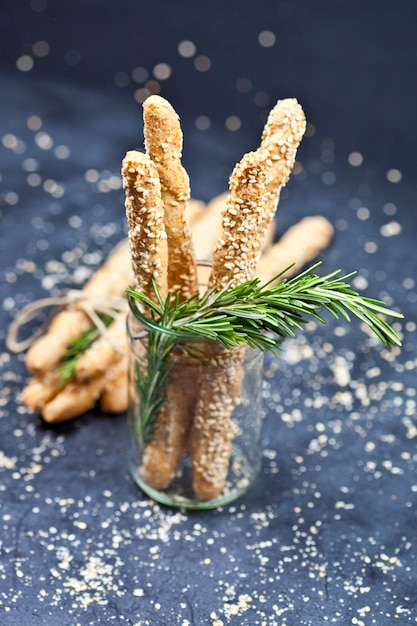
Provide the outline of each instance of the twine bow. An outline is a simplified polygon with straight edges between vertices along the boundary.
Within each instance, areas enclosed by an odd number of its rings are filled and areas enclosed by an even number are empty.
[[[6,346],[9,351],[15,353],[21,353],[28,349],[34,342],[44,331],[45,323],[35,330],[27,339],[19,341],[18,338],[21,328],[35,318],[41,310],[50,307],[74,306],[83,311],[90,319],[99,331],[101,335],[105,337],[112,347],[120,353],[120,348],[112,340],[108,333],[108,330],[100,318],[100,314],[105,314],[114,317],[118,314],[129,310],[126,298],[118,296],[95,297],[87,295],[82,290],[70,290],[63,295],[40,299],[28,304],[19,311],[10,325],[6,339]]]

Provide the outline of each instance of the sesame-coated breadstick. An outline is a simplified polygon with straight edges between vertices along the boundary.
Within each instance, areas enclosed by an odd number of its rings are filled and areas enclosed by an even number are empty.
[[[45,373],[52,370],[56,367],[68,346],[71,342],[91,327],[92,323],[88,316],[82,311],[74,307],[77,305],[72,305],[72,307],[57,313],[51,322],[47,332],[34,342],[27,352],[25,361],[28,369],[31,373],[38,377],[42,377]]]
[[[303,110],[295,98],[290,98],[279,100],[270,112],[262,133],[261,143],[258,150],[264,152],[268,157],[268,190],[272,193],[265,202],[265,214],[269,222],[275,214],[281,190],[287,183],[294,165],[297,149],[306,129],[306,122]]]
[[[154,297],[154,293],[152,281],[156,282],[162,297],[166,297],[168,289],[167,280],[168,255],[167,240],[164,224],[164,213],[161,195],[161,188],[157,170],[148,155],[133,150],[128,151],[122,163],[122,179],[125,192],[125,204],[127,220],[129,227],[129,236],[131,259],[136,287],[150,297]]]
[[[148,155],[129,151],[123,163],[123,179],[126,192],[126,209],[128,219],[132,261],[137,287],[147,295],[153,298],[152,277],[158,280],[162,298],[167,295],[167,242],[164,229],[163,210],[158,174],[155,166]],[[151,487],[160,488],[169,483],[178,462],[184,451],[188,429],[185,425],[189,418],[188,413],[183,414],[184,400],[187,396],[183,388],[186,384],[182,380],[181,384],[168,384],[165,392],[168,399],[155,419],[155,436],[145,449],[142,467],[143,478]],[[174,364],[170,380],[175,380],[182,373]],[[187,388],[191,387],[187,379]],[[155,244],[164,244],[159,247]]]
[[[229,466],[232,442],[235,433],[231,415],[237,403],[243,375],[242,365],[246,351],[246,346],[242,345],[228,350],[217,345],[206,348],[210,356],[209,362],[201,370],[199,381],[199,389],[190,432],[189,443],[190,456],[193,467],[193,489],[196,496],[199,500],[209,500],[218,496],[223,490]]]
[[[146,484],[155,489],[162,490],[169,486],[178,464],[186,449],[188,440],[196,394],[196,385],[200,368],[196,360],[183,354],[179,363],[174,365],[171,371],[165,388],[166,400],[157,417],[153,437],[145,449],[142,462],[142,477]]]
[[[73,389],[79,384],[80,391],[89,383],[104,377],[108,371],[112,371],[117,364],[120,370],[119,382],[123,381],[122,371],[127,378],[127,366],[126,357],[128,349],[126,331],[126,312],[121,312],[108,330],[108,334],[97,339],[87,351],[80,358],[76,366],[74,377],[69,381],[63,381],[60,373],[56,371],[47,372],[44,376],[31,379],[24,389],[22,397],[23,401],[28,408],[37,411],[42,411],[46,405],[63,392],[67,385],[71,383]],[[117,382],[113,381],[112,388],[116,387]],[[111,407],[111,401],[107,401],[107,406]],[[108,412],[114,412],[109,407]],[[75,411],[74,416],[80,414]]]
[[[223,230],[222,235],[214,251],[212,273],[210,284],[218,290],[222,289],[232,281],[235,285],[240,284],[253,277],[265,232],[263,226],[267,220],[264,207],[271,194],[267,187],[268,182],[267,171],[267,156],[259,151],[245,154],[241,161],[235,166],[229,181],[230,192],[223,215]]]
[[[264,132],[261,147],[255,152],[246,154],[236,166],[229,180],[230,193],[223,216],[223,234],[214,252],[212,274],[209,284],[219,290],[230,284],[240,284],[254,277],[264,238],[274,216],[280,190],[286,183],[294,163],[296,150],[305,128],[305,120],[301,109],[295,100],[279,102],[274,109],[272,121]],[[233,435],[233,423],[230,417],[238,400],[238,387],[243,375],[242,364],[245,352],[244,346],[227,350],[217,346],[215,353],[215,363],[202,373],[195,413],[190,435],[190,451],[193,467],[193,486],[196,497],[202,500],[215,498],[223,489],[229,465]]]
[[[165,216],[165,225],[168,241],[168,289],[174,293],[179,292],[184,299],[195,294],[197,289],[195,256],[188,224],[186,218],[186,208],[190,195],[189,178],[181,163],[182,147],[183,138],[178,115],[170,104],[162,97],[154,95],[147,98],[143,104],[144,134],[146,151],[156,166],[161,183],[161,191]]]
[[[192,223],[191,228],[192,235],[197,261],[208,261],[212,260],[214,248],[222,234],[222,216],[226,206],[229,195],[228,191],[216,196],[207,204],[199,218]],[[272,244],[275,236],[275,224],[272,220],[266,232],[262,247],[262,252]],[[200,271],[200,266],[197,271]]]
[[[202,370],[200,377],[195,411],[190,433],[189,447],[193,470],[193,487],[196,497],[201,500],[213,499],[220,494],[224,486],[229,465],[233,435],[233,424],[231,416],[238,399],[240,385],[243,374],[242,364],[245,353],[245,346],[227,349],[213,344],[207,347],[210,354],[210,362]],[[223,234],[214,252],[212,275],[209,283],[219,291],[230,283],[240,284],[253,277],[258,256],[262,243],[262,226],[266,221],[263,208],[263,202],[270,194],[267,189],[266,157],[259,152],[247,153],[235,167],[229,181],[230,193],[223,216]]]

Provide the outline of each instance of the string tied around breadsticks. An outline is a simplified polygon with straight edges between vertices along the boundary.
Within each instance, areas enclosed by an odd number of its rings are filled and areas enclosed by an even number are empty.
[[[22,328],[38,316],[41,311],[50,307],[66,307],[75,306],[85,313],[100,333],[119,354],[126,354],[110,337],[106,326],[99,315],[107,315],[114,318],[119,313],[128,311],[128,304],[126,298],[119,296],[106,296],[105,298],[86,295],[82,290],[70,289],[65,294],[39,299],[23,307],[16,315],[9,327],[6,339],[6,348],[11,352],[18,354],[26,351],[44,331],[47,322],[39,326],[28,338],[19,341],[18,337]]]

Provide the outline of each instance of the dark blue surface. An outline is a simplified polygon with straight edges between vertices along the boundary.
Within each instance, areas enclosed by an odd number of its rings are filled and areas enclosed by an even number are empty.
[[[416,623],[417,462],[416,381],[416,209],[417,7],[404,0],[374,2],[284,1],[191,3],[184,0],[62,2],[57,0],[3,1],[0,8],[0,318],[0,473],[0,624],[8,626],[101,624],[223,626],[354,624],[383,626]],[[154,81],[153,67],[167,63],[173,73],[159,84],[182,118],[185,166],[190,174],[193,196],[207,200],[225,189],[232,166],[245,151],[256,148],[265,114],[278,98],[297,96],[311,125],[297,155],[304,169],[286,185],[279,208],[279,234],[305,215],[321,213],[335,224],[335,240],[323,256],[323,271],[358,269],[355,287],[402,310],[406,319],[395,327],[403,334],[403,350],[390,353],[353,322],[350,326],[330,320],[287,343],[280,361],[268,358],[264,391],[265,409],[263,470],[253,490],[233,505],[213,512],[182,513],[155,506],[140,493],[127,473],[125,416],[109,417],[96,410],[70,423],[51,428],[22,406],[19,395],[27,377],[22,358],[5,352],[5,333],[14,313],[26,303],[72,285],[79,286],[126,231],[119,170],[125,150],[142,145],[140,105],[133,95],[145,85],[132,79],[133,68],[143,67]],[[193,41],[197,50],[190,59],[179,54],[178,45],[185,40]],[[257,43],[261,31],[271,31],[277,39],[271,48]],[[193,63],[200,54],[211,59],[208,71],[199,71]],[[25,54],[34,61],[30,71],[19,70],[15,63]],[[240,118],[240,130],[228,131],[224,123],[230,115]],[[348,162],[352,151],[362,154],[363,164],[355,168]],[[49,54],[37,57],[39,42],[48,42]],[[208,130],[199,130],[199,115],[211,120]],[[97,182],[88,182],[88,170],[97,170]]]

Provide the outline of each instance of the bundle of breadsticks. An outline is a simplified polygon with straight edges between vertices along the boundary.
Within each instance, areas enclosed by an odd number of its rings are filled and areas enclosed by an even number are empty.
[[[82,290],[82,295],[93,309],[96,300],[124,296],[126,287],[133,285],[153,298],[152,279],[156,280],[161,294],[178,292],[184,299],[197,292],[197,260],[212,260],[212,271],[208,285],[220,289],[232,280],[237,284],[257,275],[264,282],[292,264],[286,275],[294,274],[330,244],[333,232],[332,226],[324,217],[316,215],[304,218],[275,241],[275,212],[281,190],[288,180],[305,126],[304,113],[295,99],[280,100],[269,114],[258,150],[244,156],[231,175],[228,191],[216,197],[206,205],[190,197],[189,178],[181,162],[183,137],[178,116],[172,106],[160,96],[151,96],[143,104],[145,152],[129,151],[123,160],[122,171],[129,236],[119,244]],[[127,309],[120,310],[110,325],[79,358],[72,376],[64,381],[59,370],[68,347],[92,326],[91,316],[78,301],[56,313],[46,333],[34,342],[26,356],[26,365],[32,376],[23,392],[23,401],[32,410],[41,412],[47,422],[53,423],[71,419],[86,412],[98,402],[105,413],[123,413],[127,407],[128,348],[125,327]],[[159,424],[144,456],[144,478],[151,486],[162,488],[169,483],[184,449],[188,448],[193,461],[196,493],[202,500],[212,497],[221,490],[227,466],[232,434],[230,415],[238,393],[243,349],[223,350],[212,348],[210,368],[205,369],[206,382],[200,385],[201,392],[199,398],[183,396],[183,403],[193,404],[193,410],[179,408],[176,389],[182,382],[175,379],[175,367],[169,382],[168,401],[158,418]],[[210,381],[223,381],[219,389],[210,389]],[[169,413],[166,407],[176,403],[177,409]],[[184,423],[175,424],[188,414]]]
[[[258,150],[245,155],[235,167],[229,181],[229,193],[221,201],[221,229],[212,250],[212,267],[207,287],[217,290],[241,284],[260,274],[261,279],[269,279],[292,263],[294,272],[329,243],[333,231],[328,221],[316,216],[298,224],[277,244],[271,245],[271,230],[281,190],[288,180],[295,161],[296,152],[305,129],[304,113],[295,98],[278,102],[269,115]],[[179,119],[171,105],[160,96],[152,96],[143,104],[145,152],[129,151],[123,160],[122,173],[135,287],[151,299],[156,297],[152,281],[156,283],[162,298],[170,293],[184,299],[196,293],[198,288],[196,253],[192,230],[187,219],[187,205],[190,195],[189,179],[181,163],[182,135]],[[154,489],[165,489],[172,479],[182,455],[188,449],[193,469],[193,491],[199,500],[213,499],[222,492],[228,471],[233,435],[232,413],[238,400],[246,345],[228,349],[212,342],[206,347],[207,363],[197,370],[198,381],[182,380],[185,370],[173,363],[165,391],[166,400],[156,417],[152,438],[144,450],[141,471],[144,482]],[[200,229],[208,239],[203,216],[194,228],[194,236]]]

